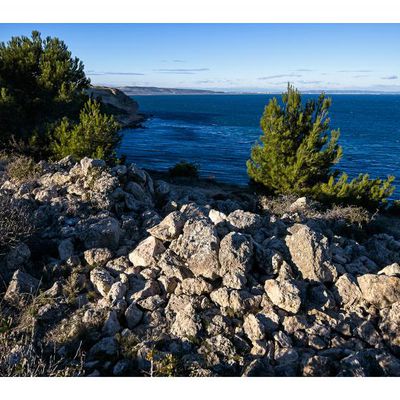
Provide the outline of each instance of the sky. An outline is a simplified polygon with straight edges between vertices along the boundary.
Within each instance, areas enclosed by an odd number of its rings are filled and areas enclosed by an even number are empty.
[[[181,88],[213,89],[231,91],[282,91],[289,81],[302,90],[351,90],[400,91],[400,24],[0,24],[0,42],[7,42],[12,36],[29,35],[32,30],[38,30],[44,36],[55,36],[65,41],[72,53],[84,62],[86,72],[93,84],[115,86],[151,86]]]

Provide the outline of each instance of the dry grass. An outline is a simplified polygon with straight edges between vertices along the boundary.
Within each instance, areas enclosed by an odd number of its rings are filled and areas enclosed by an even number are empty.
[[[16,182],[21,183],[28,182],[38,178],[43,172],[42,168],[31,158],[26,156],[11,156],[6,167],[6,170],[10,178]]]
[[[31,208],[27,204],[17,200],[12,197],[11,193],[4,191],[0,192],[0,255],[4,254],[5,251],[30,236],[35,232],[35,223],[32,218]]]
[[[0,376],[17,377],[55,377],[78,376],[84,375],[83,362],[84,364],[84,355],[79,347],[74,356],[69,359],[62,357],[56,353],[56,348],[50,346],[38,336],[36,320],[37,311],[43,305],[49,303],[50,299],[42,294],[26,297],[19,307],[19,310],[7,308],[4,303],[0,303]]]
[[[290,206],[297,200],[297,196],[287,195],[285,196],[270,197],[262,196],[259,199],[259,205],[262,211],[266,211],[279,217],[285,215],[297,213],[301,219],[310,219],[323,220],[329,223],[337,224],[338,223],[361,228],[367,225],[376,217],[363,207],[355,206],[344,206],[334,205],[330,207],[325,206],[313,200],[307,200],[307,204],[304,208],[293,210]]]
[[[356,225],[361,228],[366,225],[370,223],[375,216],[370,213],[365,208],[356,206],[333,206],[332,208],[325,211],[322,217],[329,221],[343,221],[347,223],[352,225]]]

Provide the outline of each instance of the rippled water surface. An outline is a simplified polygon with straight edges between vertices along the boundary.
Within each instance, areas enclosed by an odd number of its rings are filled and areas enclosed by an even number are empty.
[[[211,176],[223,182],[244,184],[248,181],[245,163],[249,156],[251,147],[261,134],[259,123],[263,110],[271,95],[197,95],[183,96],[134,96],[140,106],[140,111],[154,116],[144,123],[145,129],[125,129],[120,152],[127,155],[129,161],[133,161],[145,168],[160,170],[166,170],[180,160],[198,163],[202,176]],[[353,176],[361,172],[367,172],[374,177],[385,177],[390,174],[397,176],[395,198],[400,198],[400,95],[332,95],[331,120],[331,128],[340,128],[341,132],[340,142],[344,149],[344,156],[338,166]]]

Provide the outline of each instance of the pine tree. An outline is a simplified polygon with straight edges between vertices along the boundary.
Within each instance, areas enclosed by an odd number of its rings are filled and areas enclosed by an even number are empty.
[[[77,118],[80,110],[87,98],[84,94],[84,89],[88,87],[91,82],[85,76],[83,63],[77,58],[72,56],[65,43],[57,38],[48,37],[43,40],[38,32],[33,31],[31,37],[14,37],[7,43],[0,43],[0,147],[6,147],[12,138],[14,142],[30,145],[34,143],[43,150],[48,144],[48,133],[52,128],[62,117]]]
[[[311,99],[302,105],[300,93],[292,86],[288,85],[287,92],[282,95],[282,107],[274,97],[266,107],[261,120],[261,127],[264,133],[260,139],[262,143],[256,144],[252,149],[251,158],[247,163],[248,173],[251,179],[260,184],[273,193],[292,193],[301,194],[318,183],[327,181],[335,173],[331,171],[332,166],[338,162],[343,151],[338,144],[339,131],[329,131],[329,124],[328,111],[332,101],[321,94],[317,101]]]
[[[334,165],[341,159],[342,149],[338,144],[339,130],[330,130],[330,121],[328,114],[331,101],[322,93],[316,101],[312,100],[302,103],[300,94],[293,86],[288,85],[287,92],[282,94],[282,107],[274,97],[266,107],[261,120],[261,127],[264,133],[260,138],[261,142],[256,144],[251,150],[251,158],[247,163],[249,177],[254,181],[264,186],[272,194],[285,194],[308,195],[324,202],[343,204],[354,204],[370,208],[375,208],[387,203],[387,199],[394,191],[393,182],[395,178],[390,175],[386,180],[378,179],[370,179],[368,174],[361,174],[350,181],[347,174],[333,169]]]

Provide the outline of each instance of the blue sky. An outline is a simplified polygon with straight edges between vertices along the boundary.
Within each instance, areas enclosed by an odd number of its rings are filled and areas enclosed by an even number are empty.
[[[274,91],[283,89],[289,80],[301,89],[350,89],[390,91],[400,91],[400,24],[0,24],[0,41],[7,41],[14,35],[29,35],[32,30],[39,30],[43,36],[57,36],[65,41],[74,55],[84,61],[86,73],[90,76],[92,83],[116,86],[129,85],[232,90]]]

